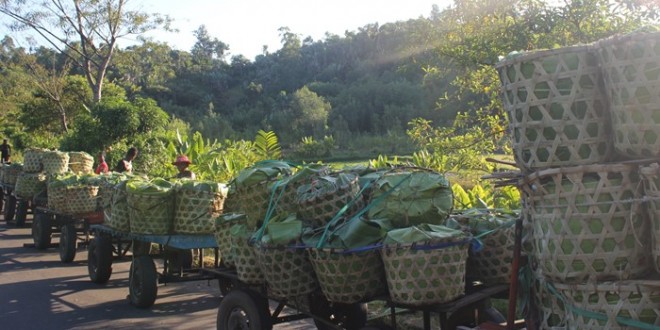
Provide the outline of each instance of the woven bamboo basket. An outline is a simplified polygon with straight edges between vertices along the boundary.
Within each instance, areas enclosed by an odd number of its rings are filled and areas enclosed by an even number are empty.
[[[130,221],[130,210],[127,199],[128,199],[128,194],[126,190],[126,181],[122,181],[114,186],[112,192],[111,206],[108,210],[104,208],[104,223],[109,227],[121,232],[127,233],[131,232]]]
[[[234,268],[235,266],[235,260],[234,251],[232,244],[231,227],[235,224],[245,224],[247,219],[244,214],[232,213],[224,213],[215,219],[215,229],[214,236],[216,240],[221,257],[221,262],[225,267]]]
[[[224,201],[226,197],[226,190],[221,192],[205,191],[195,191],[183,189],[178,189],[175,193],[175,204],[173,226],[174,233],[183,234],[214,234],[214,219],[223,212]]]
[[[595,51],[592,46],[574,46],[564,48],[526,53],[503,61],[497,64],[503,91],[503,102],[509,118],[509,124],[516,163],[521,169],[529,170],[553,167],[593,164],[610,160],[612,152],[609,130],[609,114],[601,81],[601,76]]]
[[[249,244],[248,239],[244,237],[236,237],[232,236],[231,239],[232,249],[232,253],[234,257],[236,270],[239,280],[249,285],[263,285],[265,282],[265,277],[261,267],[257,253],[257,248]]]
[[[529,175],[525,182],[521,184],[532,218],[535,256],[538,260],[544,275],[551,280],[566,283],[577,283],[587,280],[596,281],[633,279],[643,275],[650,270],[649,237],[650,222],[642,211],[640,199],[641,195],[641,181],[634,166],[625,164],[595,165],[550,169]]]
[[[98,202],[98,196],[99,186],[80,185],[78,186],[70,186],[66,188],[65,197],[66,213],[73,214],[81,214],[94,212],[97,210]]]
[[[85,174],[92,173],[94,169],[93,167],[94,163],[94,158],[89,154],[85,152],[69,152],[69,168],[71,172],[78,174]]]
[[[313,228],[325,227],[329,221],[335,217],[343,207],[353,201],[352,206],[344,214],[348,219],[364,207],[363,198],[360,194],[360,188],[358,184],[358,176],[345,187],[336,186],[320,191],[318,181],[314,181],[309,184],[301,186],[298,190],[298,197],[296,200],[298,207],[298,215],[308,223]]]
[[[173,191],[164,195],[154,195],[134,193],[129,191],[127,195],[127,201],[129,209],[130,221],[130,228],[132,233],[139,234],[162,235],[170,234],[172,231],[174,207],[174,198]]]
[[[47,202],[48,208],[57,212],[66,213],[66,186],[60,184],[54,181],[49,181],[47,185]]]
[[[69,162],[69,156],[67,153],[56,151],[44,151],[41,156],[43,170],[46,174],[53,175],[65,174],[68,170]]]
[[[9,185],[15,185],[18,178],[23,171],[23,165],[19,163],[12,163],[7,170],[6,175],[6,181],[5,183]]]
[[[319,288],[319,284],[315,274],[307,252],[302,248],[279,246],[259,246],[256,250],[257,255],[262,272],[268,285],[268,289],[277,297],[295,297],[307,294],[313,292]]]
[[[515,242],[515,226],[509,226],[511,227],[501,228],[481,238],[482,245],[482,249],[478,251],[470,250],[467,265],[467,273],[477,278],[486,284],[510,283],[510,278],[512,270],[513,253]]]
[[[660,329],[660,281],[654,280],[637,280],[635,281],[607,282],[578,284],[554,284],[555,289],[566,302],[568,311],[567,315],[569,327],[573,329],[588,330],[612,330],[635,329]]]
[[[42,173],[22,173],[17,179],[16,184],[14,190],[15,195],[20,198],[26,199],[30,199],[41,192],[46,190],[47,186],[46,175]]]
[[[651,253],[654,261],[656,272],[660,273],[660,166],[657,162],[648,166],[642,166],[640,169],[640,173],[644,180],[644,197],[650,200],[646,205],[648,208],[648,213],[650,217],[652,230],[651,239],[651,243],[652,249]]]
[[[42,160],[41,162],[42,153],[47,150],[43,149],[32,148],[27,150],[24,152],[23,169],[23,173],[37,173],[42,171]]]
[[[322,291],[325,297],[331,302],[351,304],[369,299],[387,293],[387,286],[383,264],[377,249],[373,248],[361,250],[308,249],[310,260],[312,264]]]
[[[636,33],[620,36],[616,36],[602,40],[598,44],[598,51],[604,79],[607,97],[610,103],[610,109],[614,134],[614,147],[617,152],[625,156],[636,158],[655,157],[660,155],[660,31],[651,33]]]
[[[468,256],[468,245],[466,241],[460,241],[442,245],[404,244],[384,246],[381,252],[391,301],[414,306],[448,302],[465,294],[465,284],[466,264]]]
[[[255,230],[260,228],[266,215],[268,209],[271,193],[270,185],[276,181],[265,181],[260,183],[252,185],[239,187],[235,187],[235,189],[230,191],[225,201],[225,208],[227,212],[232,212],[245,214],[247,217],[247,223],[250,228]]]

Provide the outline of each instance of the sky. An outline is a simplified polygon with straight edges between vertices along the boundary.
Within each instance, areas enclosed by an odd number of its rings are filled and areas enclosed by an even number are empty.
[[[180,33],[153,32],[148,35],[156,41],[167,42],[171,47],[181,50],[190,51],[196,40],[193,33],[200,25],[205,25],[211,37],[228,44],[230,56],[241,54],[251,60],[261,53],[266,44],[270,53],[282,48],[278,28],[287,26],[292,33],[299,34],[301,41],[310,35],[314,41],[324,40],[326,32],[343,36],[345,31],[355,31],[368,24],[376,23],[382,24],[429,16],[435,3],[442,10],[451,4],[453,0],[132,0],[132,4],[143,11],[168,15],[175,19],[174,26]],[[126,47],[131,40],[120,41],[119,47]]]

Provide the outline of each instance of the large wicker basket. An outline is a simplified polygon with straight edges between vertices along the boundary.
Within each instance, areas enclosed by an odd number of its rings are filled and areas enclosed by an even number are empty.
[[[503,88],[503,101],[509,120],[515,159],[519,168],[527,170],[598,163],[610,160],[612,150],[610,140],[608,110],[604,97],[596,54],[591,46],[575,46],[527,53],[499,62],[497,66]]]
[[[232,213],[224,213],[215,219],[215,230],[214,235],[221,257],[221,262],[223,266],[231,268],[235,267],[235,258],[234,254],[235,252],[232,246],[231,226],[235,224],[245,224],[247,219],[244,214]]]
[[[510,226],[497,229],[481,238],[482,246],[481,250],[470,250],[467,266],[469,276],[474,276],[481,281],[488,285],[500,283],[510,283],[510,278],[512,270],[513,253],[515,242],[515,226]]]
[[[25,151],[24,153],[23,172],[28,173],[37,173],[42,171],[42,164],[41,160],[42,154],[46,149],[41,149],[33,148]]]
[[[467,240],[440,244],[404,244],[390,245],[383,247],[381,254],[384,265],[390,297],[393,302],[415,306],[448,302],[462,296],[465,292],[465,284],[466,264],[468,256],[468,247]]]
[[[608,282],[577,284],[553,284],[557,292],[567,305],[567,316],[570,329],[591,330],[656,329],[660,328],[660,281],[654,280],[638,280],[636,281]]]
[[[551,280],[566,283],[575,283],[587,280],[595,281],[633,279],[650,271],[649,244],[649,221],[642,211],[640,199],[641,182],[635,166],[624,164],[613,165],[593,165],[550,169],[529,175],[522,185],[529,213],[532,218],[535,256],[538,260],[543,274]]]
[[[43,167],[43,171],[47,174],[52,175],[64,174],[68,171],[69,161],[69,156],[67,153],[56,151],[46,151],[41,154],[41,159]]]
[[[637,33],[621,36],[617,36],[602,40],[598,43],[600,63],[602,67],[606,91],[610,104],[614,142],[614,146],[617,152],[625,156],[638,158],[643,157],[655,157],[660,156],[660,93],[660,31],[651,33]]]
[[[549,282],[537,271],[533,276],[530,290],[531,298],[530,305],[525,312],[532,313],[536,315],[527,315],[532,319],[538,319],[539,330],[567,330],[567,312],[563,301],[556,295],[550,292],[548,288]]]
[[[366,300],[387,293],[387,287],[383,265],[378,249],[372,247],[360,249],[350,250],[328,249],[308,249],[310,258],[322,291],[327,300],[331,302],[350,304]]]
[[[130,210],[127,199],[128,198],[128,194],[126,190],[126,180],[114,185],[111,196],[111,208],[104,208],[104,223],[109,227],[121,232],[127,233],[131,232],[130,221]]]
[[[22,173],[17,179],[16,184],[14,190],[15,195],[20,198],[26,199],[30,199],[42,192],[47,190],[47,186],[46,175],[42,173]]]
[[[262,272],[265,278],[269,289],[274,296],[284,298],[301,296],[313,292],[319,288],[319,285],[307,253],[303,248],[279,246],[259,246],[256,250],[257,255]]]
[[[69,152],[69,169],[74,173],[79,174],[83,174],[92,173],[94,169],[93,167],[94,163],[94,158],[90,154],[83,152]]]
[[[260,227],[267,212],[272,189],[269,188],[269,182],[263,182],[258,184],[246,186],[238,187],[233,190],[230,190],[225,203],[225,207],[228,212],[232,212],[245,214],[247,217],[247,223],[249,227],[256,230]]]
[[[225,199],[227,195],[224,185],[223,190],[218,192],[210,191],[201,191],[186,189],[182,187],[178,188],[175,193],[174,223],[173,227],[174,233],[181,234],[214,234],[214,220],[218,215],[222,213]]]
[[[232,249],[232,253],[234,257],[237,276],[241,282],[251,285],[261,285],[265,283],[265,277],[260,264],[259,258],[257,254],[257,248],[249,243],[249,239],[245,237],[236,237],[232,236],[231,239]]]
[[[97,211],[98,201],[98,194],[99,188],[98,186],[82,185],[70,186],[66,188],[65,197],[66,213],[73,214],[80,214],[91,213]]]
[[[171,234],[172,230],[174,207],[174,196],[172,192],[165,195],[154,195],[134,193],[129,191],[127,196],[130,218],[130,228],[132,233],[139,234],[164,235]]]
[[[349,218],[363,208],[363,202],[358,183],[358,178],[356,175],[352,180],[341,185],[328,180],[337,179],[336,177],[320,177],[307,184],[301,186],[298,190],[298,197],[295,202],[298,204],[298,215],[314,228],[324,227],[332,219],[348,204],[352,202],[351,207],[345,211],[343,215]]]

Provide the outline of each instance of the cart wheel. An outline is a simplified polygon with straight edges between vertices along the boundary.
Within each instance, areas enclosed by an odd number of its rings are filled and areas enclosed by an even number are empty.
[[[350,304],[330,303],[325,298],[321,299],[313,299],[310,308],[312,314],[322,317],[336,325],[348,329],[359,329],[365,326],[367,319],[367,304],[362,303]],[[315,319],[315,324],[319,330],[332,330],[337,328],[328,325],[320,321]]]
[[[157,284],[158,276],[155,265],[151,257],[147,255],[134,257],[130,267],[129,282],[130,303],[137,307],[142,308],[147,308],[153,305],[156,299],[157,293]]]
[[[4,218],[7,223],[13,221],[14,215],[15,215],[16,205],[16,197],[10,194],[8,195],[7,196],[6,203],[4,211]]]
[[[89,276],[92,282],[100,284],[107,282],[111,276],[112,270],[112,263],[113,253],[111,237],[102,235],[94,237],[89,243],[88,250],[88,270]]]
[[[26,224],[25,223],[28,211],[28,201],[22,200],[18,202],[17,207],[15,212],[16,222],[16,226],[18,227],[22,227]]]
[[[1,186],[0,188],[0,210],[3,210],[4,200],[4,194],[5,196],[4,190]]]
[[[216,329],[229,330],[256,329],[254,330],[267,329],[272,329],[272,322],[267,299],[256,293],[242,289],[235,289],[222,298],[218,311]]]
[[[77,233],[74,224],[70,223],[65,223],[67,224],[62,225],[60,229],[61,232],[59,246],[60,257],[61,261],[65,263],[69,263],[73,261],[75,257],[76,253]]]
[[[49,215],[41,212],[37,212],[34,216],[32,224],[32,235],[35,247],[40,250],[46,249],[50,246],[51,242],[51,219]]]

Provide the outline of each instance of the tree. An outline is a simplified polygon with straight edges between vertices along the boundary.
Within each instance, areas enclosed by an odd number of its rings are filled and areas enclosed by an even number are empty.
[[[94,102],[100,102],[106,73],[113,57],[118,40],[129,35],[139,35],[160,26],[169,29],[170,18],[166,16],[162,17],[157,14],[151,14],[127,8],[130,0],[52,0],[48,1],[34,0],[3,0],[0,4],[0,13],[12,18],[11,30],[17,31],[31,30],[57,50],[70,58],[83,73],[94,95]]]

